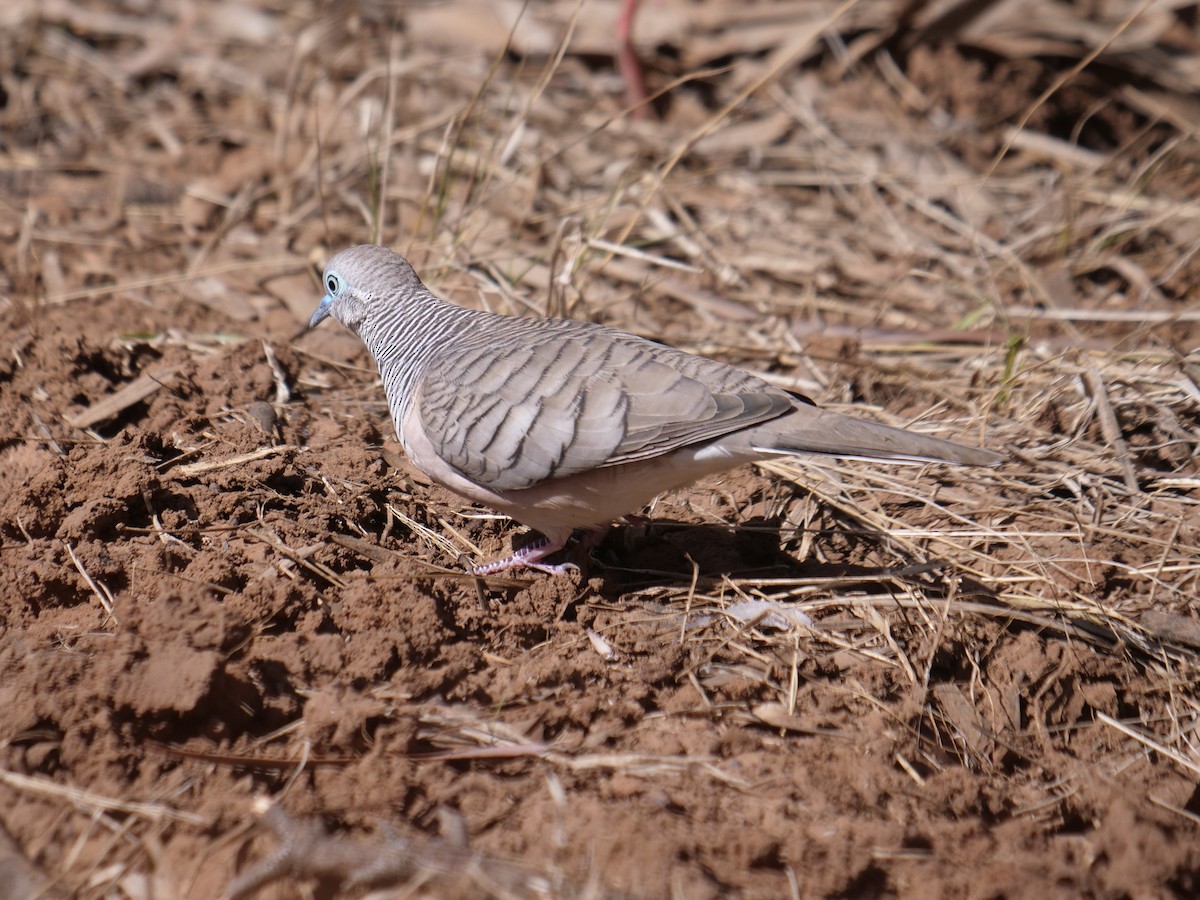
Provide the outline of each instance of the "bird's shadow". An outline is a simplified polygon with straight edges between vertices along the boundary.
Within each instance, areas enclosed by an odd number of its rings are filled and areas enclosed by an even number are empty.
[[[725,579],[763,581],[803,580],[833,585],[852,582],[857,593],[895,592],[897,582],[918,583],[931,597],[968,594],[985,601],[996,598],[992,589],[955,571],[953,589],[947,574],[953,565],[941,560],[899,560],[896,566],[873,566],[847,562],[824,562],[814,559],[799,560],[786,551],[780,520],[757,518],[736,526],[704,525],[657,519],[644,524],[616,526],[592,552],[563,551],[582,567],[585,578],[600,578],[600,593],[608,599],[648,588],[708,585]],[[886,543],[886,534],[859,531],[851,539],[871,547]],[[814,541],[828,538],[824,535],[816,535]]]

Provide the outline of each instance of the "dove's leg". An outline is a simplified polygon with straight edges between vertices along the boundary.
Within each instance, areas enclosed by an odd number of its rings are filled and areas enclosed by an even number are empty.
[[[541,535],[534,541],[500,560],[474,567],[471,573],[478,576],[492,575],[515,568],[530,568],[550,574],[559,575],[574,571],[578,571],[579,567],[573,563],[550,564],[542,561],[566,547],[574,536],[573,534],[556,541]],[[608,532],[608,526],[601,528],[589,529],[580,533],[577,545],[585,551],[597,546]]]
[[[568,543],[570,535],[557,541],[542,536],[503,559],[474,567],[472,573],[478,576],[490,575],[516,568],[531,568],[552,574],[565,574],[575,567],[570,564],[552,565],[541,562],[547,557],[561,550]]]

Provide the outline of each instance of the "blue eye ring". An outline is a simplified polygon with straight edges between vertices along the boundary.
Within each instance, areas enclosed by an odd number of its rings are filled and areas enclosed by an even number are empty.
[[[329,294],[333,295],[339,292],[340,286],[340,279],[336,273],[330,273],[326,275],[325,286]]]

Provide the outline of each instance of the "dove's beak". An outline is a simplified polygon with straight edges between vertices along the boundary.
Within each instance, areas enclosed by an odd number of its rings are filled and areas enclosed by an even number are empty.
[[[309,325],[311,329],[317,325],[322,321],[329,316],[333,298],[327,294],[322,299],[319,305],[312,315]]]

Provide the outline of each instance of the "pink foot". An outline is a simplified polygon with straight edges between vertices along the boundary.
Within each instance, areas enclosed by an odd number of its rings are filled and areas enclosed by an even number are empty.
[[[559,564],[548,564],[541,561],[565,547],[570,537],[555,541],[542,536],[504,559],[474,567],[471,573],[477,576],[483,576],[495,574],[515,568],[530,568],[551,574],[558,575],[578,571],[578,567],[571,563]]]
[[[509,556],[497,561],[477,566],[472,569],[472,574],[479,576],[491,575],[516,568],[529,568],[555,575],[560,575],[579,571],[579,566],[570,562],[558,564],[545,563],[543,560],[564,548],[574,535],[570,535],[558,541],[554,541],[544,536],[540,536],[532,542]],[[577,543],[579,548],[585,552],[598,545],[607,533],[608,527],[587,530],[581,533]]]

